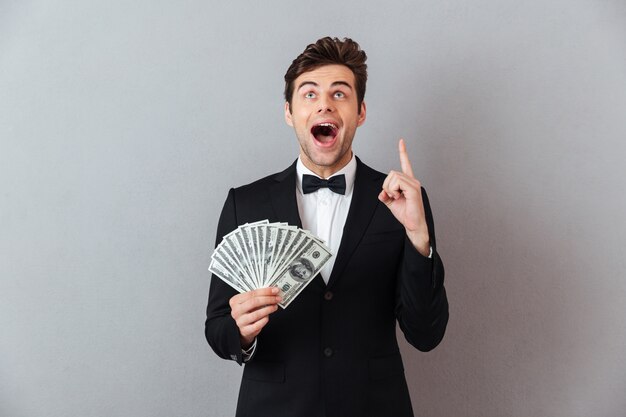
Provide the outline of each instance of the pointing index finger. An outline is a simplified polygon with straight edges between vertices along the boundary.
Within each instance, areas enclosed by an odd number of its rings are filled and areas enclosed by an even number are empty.
[[[404,139],[400,139],[398,149],[399,147],[399,153],[402,172],[410,177],[414,177],[411,165],[408,156],[406,149],[406,145]]]

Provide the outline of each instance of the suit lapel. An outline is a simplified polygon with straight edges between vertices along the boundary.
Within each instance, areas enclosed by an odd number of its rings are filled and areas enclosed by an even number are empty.
[[[302,229],[302,225],[298,210],[295,192],[296,188],[296,163],[294,162],[290,167],[275,176],[276,181],[270,188],[270,192],[273,208],[278,220],[282,222],[287,222],[291,225],[296,225]]]
[[[357,157],[357,168],[352,199],[343,232],[342,238],[333,269],[328,284],[328,288],[333,286],[343,272],[367,228],[371,220],[379,202],[377,198],[382,182],[383,175],[373,170],[364,164]]]

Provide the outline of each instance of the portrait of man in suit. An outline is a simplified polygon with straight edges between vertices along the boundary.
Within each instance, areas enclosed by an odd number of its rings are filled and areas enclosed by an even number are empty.
[[[400,327],[408,343],[423,352],[436,347],[443,338],[448,320],[448,303],[444,286],[444,268],[436,246],[433,218],[426,192],[413,172],[404,140],[398,142],[400,170],[383,174],[367,166],[354,154],[352,146],[357,130],[366,121],[367,107],[364,99],[367,77],[366,54],[354,40],[325,37],[308,46],[290,65],[285,75],[285,122],[294,129],[300,148],[298,159],[286,169],[243,186],[230,189],[218,223],[217,240],[243,224],[267,219],[271,222],[285,222],[308,230],[326,242],[334,255],[287,309],[278,308],[281,298],[280,288],[262,288],[240,294],[219,279],[211,278],[205,326],[206,339],[216,354],[244,366],[236,415],[261,417],[414,416],[396,336],[396,324]],[[310,273],[305,266],[292,274]]]

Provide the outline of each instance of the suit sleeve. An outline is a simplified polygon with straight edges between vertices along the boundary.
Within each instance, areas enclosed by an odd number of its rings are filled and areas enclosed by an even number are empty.
[[[232,316],[229,299],[238,293],[214,274],[211,279],[208,300],[205,325],[205,336],[209,344],[216,354],[222,358],[236,361],[241,365],[243,361],[239,330]],[[235,193],[231,188],[223,208],[218,224],[216,239],[216,246],[226,234],[237,228]]]
[[[425,257],[418,252],[407,237],[405,237],[404,254],[398,270],[398,275],[396,295],[396,316],[407,341],[421,351],[429,351],[435,348],[443,338],[449,317],[448,302],[444,286],[444,269],[442,261],[436,249],[436,243],[433,219],[426,191],[422,187],[422,194],[429,234],[430,243],[433,250],[432,258]]]

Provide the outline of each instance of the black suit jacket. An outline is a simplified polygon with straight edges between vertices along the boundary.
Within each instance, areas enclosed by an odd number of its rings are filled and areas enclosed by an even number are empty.
[[[413,415],[402,362],[396,338],[396,319],[409,343],[424,352],[433,348],[442,340],[448,320],[448,304],[443,284],[444,272],[441,260],[437,252],[432,216],[426,193],[422,190],[433,255],[431,260],[419,254],[408,240],[403,227],[377,198],[386,175],[370,169],[357,158],[357,168],[352,200],[335,264],[327,286],[319,274],[286,309],[276,311],[258,337],[255,355],[245,366],[239,394],[237,417],[274,417],[369,416],[400,417]],[[296,201],[295,163],[284,171],[230,191],[218,223],[217,241],[241,224],[267,219],[271,222],[285,222],[301,226]],[[214,276],[210,285],[205,332],[209,344],[220,357],[243,363],[238,329],[230,314],[229,299],[237,292]]]

